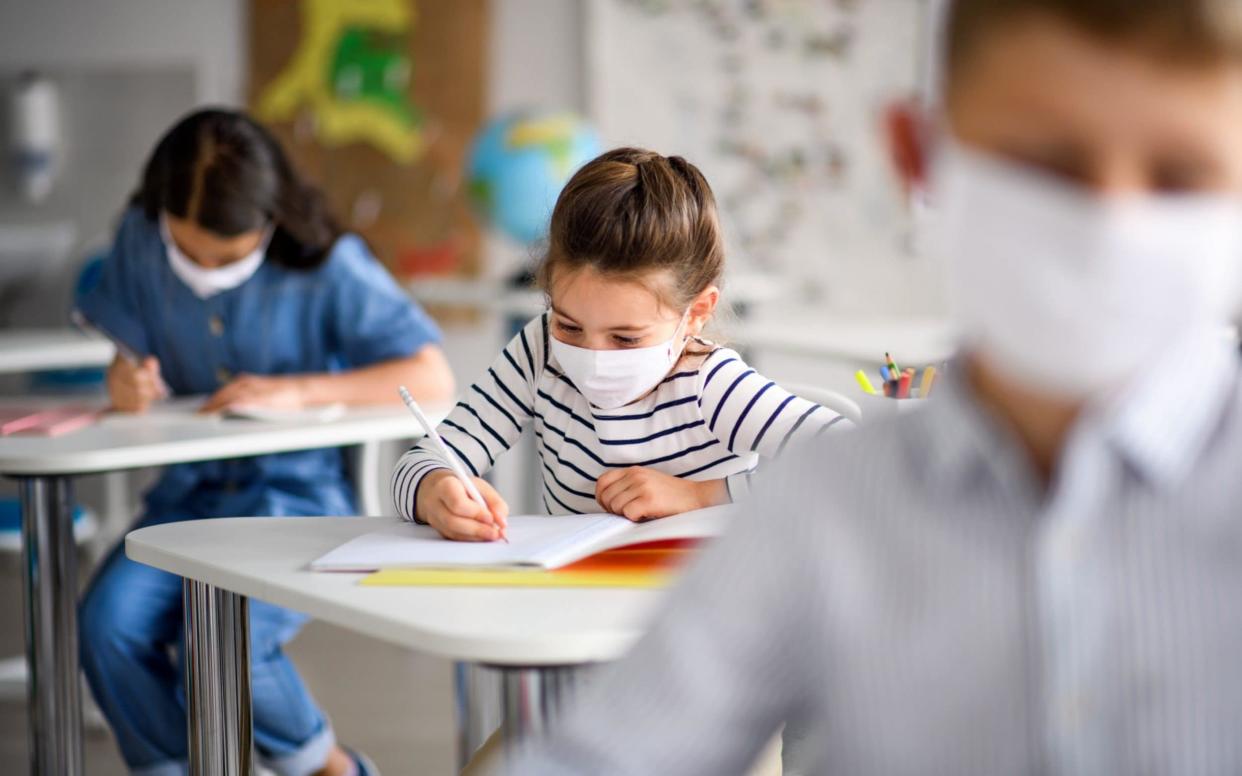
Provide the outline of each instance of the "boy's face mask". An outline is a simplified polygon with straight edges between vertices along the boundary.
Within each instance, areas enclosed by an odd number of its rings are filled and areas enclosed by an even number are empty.
[[[987,365],[1044,392],[1079,401],[1128,379],[1189,334],[1222,328],[1236,310],[1242,278],[1242,202],[1229,196],[1183,195],[1106,200],[1043,175],[946,141],[939,153],[931,182],[935,219],[930,242],[949,268],[951,304],[966,347]]]
[[[656,346],[607,350],[595,350],[573,346],[550,337],[550,350],[565,374],[591,404],[600,409],[611,410],[630,404],[651,391],[674,368],[689,338],[683,336],[688,319],[687,309],[670,340]]]

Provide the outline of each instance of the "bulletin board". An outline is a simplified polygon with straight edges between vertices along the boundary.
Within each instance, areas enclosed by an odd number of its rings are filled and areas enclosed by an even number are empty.
[[[927,82],[930,0],[591,0],[586,19],[589,111],[608,145],[634,144],[683,155],[702,169],[717,195],[733,268],[784,277],[811,302],[845,311],[896,307],[923,312],[939,308],[933,269],[916,257],[914,219],[889,170],[880,133],[882,111],[889,100],[919,91]]]
[[[468,145],[484,118],[489,29],[487,0],[420,1],[408,0],[250,0],[248,104],[258,119],[273,130],[303,174],[321,187],[346,227],[364,236],[381,260],[402,280],[424,275],[474,275],[478,271],[480,236],[466,196],[464,169]]]

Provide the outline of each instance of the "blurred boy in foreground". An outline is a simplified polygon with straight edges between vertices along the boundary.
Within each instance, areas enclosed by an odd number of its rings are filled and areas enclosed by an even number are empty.
[[[1235,352],[1219,333],[1237,307],[1242,260],[1242,4],[1234,0],[959,0],[950,8],[942,116],[900,116],[890,125],[899,167],[910,185],[928,188],[964,343],[955,378],[927,410],[863,430],[848,446],[826,441],[790,455],[752,502],[752,514],[698,563],[629,657],[603,671],[549,739],[533,743],[508,770],[524,774],[721,774],[742,772],[785,719],[812,720],[812,771],[837,774],[1242,773],[1242,514],[1242,395]]]

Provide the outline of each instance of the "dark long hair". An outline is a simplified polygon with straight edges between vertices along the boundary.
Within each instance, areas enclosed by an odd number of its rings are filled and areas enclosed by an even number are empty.
[[[341,232],[321,192],[299,178],[274,136],[243,112],[223,109],[205,109],[184,117],[161,138],[146,165],[138,191],[134,194],[131,205],[141,207],[149,219],[155,220],[162,210],[226,238],[273,224],[275,228],[267,252],[269,259],[292,269],[311,269],[322,263]]]

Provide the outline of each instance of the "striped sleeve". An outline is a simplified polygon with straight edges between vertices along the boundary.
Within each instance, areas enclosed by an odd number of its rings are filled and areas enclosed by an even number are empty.
[[[851,423],[838,413],[788,392],[747,365],[735,351],[723,348],[712,353],[700,369],[699,401],[703,418],[712,434],[734,454],[756,453],[765,458],[776,458],[791,444],[808,440],[823,433],[848,427]],[[731,498],[738,500],[749,491],[749,472],[728,476],[727,483]]]
[[[543,368],[546,319],[542,316],[527,324],[508,344],[482,377],[474,383],[437,429],[449,449],[458,456],[470,473],[480,477],[495,464],[497,458],[517,441],[532,417],[535,386]],[[423,478],[434,470],[449,468],[429,440],[423,440],[406,452],[398,461],[391,479],[391,494],[399,514],[407,520],[418,520],[415,513],[417,489]]]

